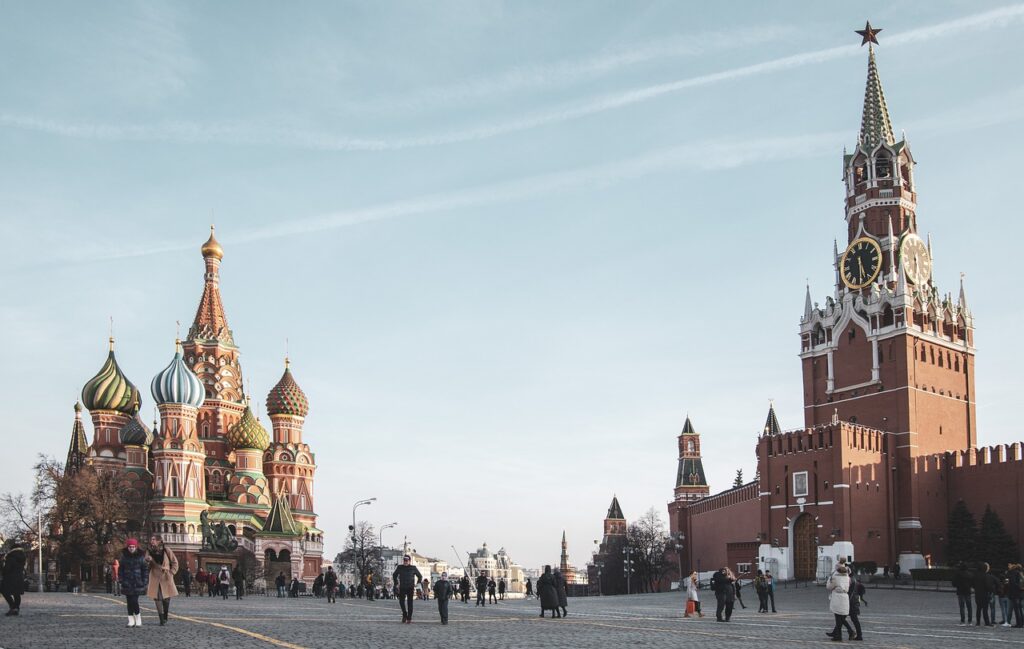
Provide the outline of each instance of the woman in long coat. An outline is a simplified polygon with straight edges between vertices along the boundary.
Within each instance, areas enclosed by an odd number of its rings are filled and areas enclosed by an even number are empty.
[[[826,633],[833,641],[842,641],[842,629],[844,625],[852,636],[854,632],[847,619],[850,611],[850,580],[847,567],[841,564],[830,578],[827,584],[827,589],[829,593],[830,610],[835,616],[835,625],[833,631]]]
[[[178,594],[174,581],[174,576],[178,570],[178,561],[170,548],[165,547],[161,536],[153,535],[150,539],[150,546],[147,556],[147,563],[149,567],[149,580],[147,593],[149,597],[155,601],[161,625],[165,625],[168,618],[170,599]]]
[[[545,610],[552,610],[552,617],[561,617],[558,608],[558,596],[554,580],[550,566],[545,566],[544,572],[538,580],[537,585],[537,594],[541,604],[541,617],[544,617]]]
[[[567,593],[565,577],[557,568],[553,575],[558,601],[558,605],[561,609],[561,617],[567,617]]]
[[[131,538],[126,541],[126,548],[122,551],[119,562],[118,574],[121,593],[126,597],[128,613],[128,627],[141,627],[142,622],[139,604],[139,597],[146,594],[149,580],[149,571],[146,566],[146,556],[144,552],[138,549],[138,540]]]
[[[3,562],[2,573],[3,580],[2,587],[2,594],[9,607],[8,616],[16,616],[20,614],[21,597],[25,589],[25,574],[26,554],[22,547],[14,546],[6,555]]]

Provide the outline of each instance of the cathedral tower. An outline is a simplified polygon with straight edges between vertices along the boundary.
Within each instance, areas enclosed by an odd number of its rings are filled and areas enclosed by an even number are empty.
[[[124,469],[126,457],[124,448],[120,441],[119,432],[140,409],[140,397],[138,389],[130,382],[121,370],[115,358],[114,345],[114,338],[110,336],[108,357],[98,373],[84,385],[82,392],[82,401],[90,413],[94,430],[94,434],[89,461],[98,471]]]
[[[75,414],[70,445],[65,465],[65,474],[73,474],[80,470],[86,463],[89,451],[89,446],[86,435],[81,413],[82,407],[81,403],[76,401],[74,408]]]
[[[303,424],[309,410],[308,399],[296,382],[290,370],[290,362],[286,357],[284,371],[281,378],[268,394],[266,401],[267,411],[272,423],[273,441],[265,456],[265,470],[274,495],[286,497],[295,519],[312,528],[316,528],[316,515],[314,511],[313,481],[316,468],[314,455],[307,444],[303,442]]]
[[[201,248],[205,266],[204,289],[195,317],[183,347],[186,362],[205,387],[205,399],[198,415],[197,430],[207,452],[206,470],[210,499],[224,499],[226,495],[226,483],[230,473],[230,447],[225,437],[229,429],[241,419],[244,410],[242,377],[238,350],[227,321],[221,297],[219,283],[219,269],[224,253],[211,228],[210,237]]]
[[[160,413],[160,435],[152,441],[152,461],[154,477],[153,505],[151,510],[154,529],[162,531],[166,542],[178,545],[194,544],[200,540],[196,533],[200,514],[207,509],[204,468],[206,455],[203,442],[196,433],[197,416],[205,398],[204,385],[185,363],[181,342],[176,339],[174,357],[169,365],[155,376],[151,384],[151,391]]]

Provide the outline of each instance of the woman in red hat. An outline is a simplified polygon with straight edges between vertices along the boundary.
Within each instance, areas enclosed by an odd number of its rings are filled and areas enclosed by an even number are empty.
[[[139,602],[139,596],[146,594],[149,580],[149,572],[146,566],[146,558],[144,552],[140,551],[138,541],[130,537],[126,542],[126,548],[122,551],[119,562],[118,576],[122,594],[126,596],[128,612],[128,627],[141,627],[142,623]]]

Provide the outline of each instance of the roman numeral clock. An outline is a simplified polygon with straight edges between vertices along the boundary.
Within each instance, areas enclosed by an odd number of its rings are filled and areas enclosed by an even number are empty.
[[[844,284],[851,289],[860,289],[866,287],[874,281],[880,271],[882,254],[879,244],[874,239],[863,237],[853,241],[844,253],[841,260],[841,274]]]

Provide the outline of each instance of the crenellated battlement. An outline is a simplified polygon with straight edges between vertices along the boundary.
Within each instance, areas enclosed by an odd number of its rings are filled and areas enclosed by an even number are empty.
[[[885,450],[887,432],[851,422],[840,421],[833,423],[769,434],[762,434],[759,439],[759,453],[763,448],[769,457],[797,453],[809,453],[827,451],[839,446],[880,453]]]

